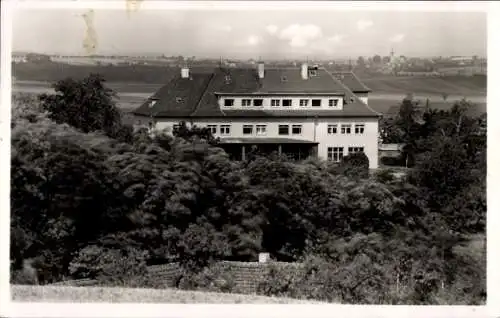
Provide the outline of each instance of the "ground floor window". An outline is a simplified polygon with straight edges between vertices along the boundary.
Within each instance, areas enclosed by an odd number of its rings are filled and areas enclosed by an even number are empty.
[[[279,135],[289,135],[289,125],[279,125],[279,132],[278,130]]]
[[[230,125],[220,125],[220,134],[223,135],[229,135],[230,133]]]
[[[359,152],[364,152],[364,147],[348,147],[348,153],[351,154]]]
[[[254,134],[253,133],[253,125],[243,125],[243,134],[248,135]]]
[[[302,125],[292,125],[292,134],[296,135],[300,135],[302,132]]]
[[[344,148],[342,147],[328,147],[327,152],[327,157],[328,161],[336,162],[340,162],[343,156],[344,150]]]
[[[217,125],[207,125],[207,127],[211,133],[212,134],[216,134],[217,132]]]
[[[256,134],[259,135],[265,135],[266,133],[266,125],[256,125]]]

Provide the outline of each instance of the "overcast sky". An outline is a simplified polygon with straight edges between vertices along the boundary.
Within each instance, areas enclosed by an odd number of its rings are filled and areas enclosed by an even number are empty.
[[[388,55],[392,47],[398,55],[414,56],[486,55],[486,14],[461,12],[416,12],[342,11],[327,10],[315,11],[271,11],[259,10],[242,11],[142,10],[129,14],[124,10],[94,10],[91,24],[96,34],[96,54],[159,54],[203,57],[266,58],[335,58],[379,55]],[[13,50],[65,54],[86,54],[83,45],[87,28],[83,10],[63,9],[39,10],[25,10],[15,13],[13,29]]]

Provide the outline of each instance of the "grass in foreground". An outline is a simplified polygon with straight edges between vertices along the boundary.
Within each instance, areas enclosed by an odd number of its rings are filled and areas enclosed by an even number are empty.
[[[207,303],[244,304],[318,304],[321,302],[313,301],[251,295],[178,290],[174,289],[152,289],[130,288],[92,287],[43,286],[11,285],[11,290],[12,300],[16,302],[82,302],[127,303],[127,302],[140,303]]]

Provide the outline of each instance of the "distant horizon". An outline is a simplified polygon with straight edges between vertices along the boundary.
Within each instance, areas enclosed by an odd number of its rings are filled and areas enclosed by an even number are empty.
[[[486,12],[453,11],[453,3],[448,12],[392,11],[354,11],[312,10],[304,12],[287,9],[272,11],[257,9],[243,11],[207,10],[140,10],[129,15],[125,10],[41,9],[24,9],[15,12],[13,22],[13,51],[23,51],[54,55],[115,55],[136,56],[140,55],[195,56],[199,58],[252,59],[281,60],[298,60],[302,59],[321,60],[367,57],[376,55],[388,56],[393,49],[397,56],[422,57],[453,56],[487,56]]]
[[[11,55],[28,54],[38,54],[52,56],[66,56],[88,58],[100,56],[111,57],[111,56],[128,57],[159,57],[163,55],[167,58],[182,56],[184,58],[190,58],[194,55],[188,55],[175,54],[167,55],[161,52],[156,53],[150,52],[131,54],[124,53],[96,54],[69,54],[54,52],[19,51],[12,50]],[[225,60],[238,60],[242,61],[257,60],[257,58],[236,57],[232,56],[216,55],[218,56],[196,56],[194,60],[217,60],[221,58]],[[424,55],[417,56],[413,56],[401,54],[395,54],[395,56],[404,56],[408,58],[435,58],[468,57],[477,56],[478,59],[487,59],[487,56],[477,55],[468,55],[464,54],[458,55],[443,55],[435,56],[437,55],[423,56]],[[352,59],[354,63],[359,56],[333,56],[329,58],[318,58],[308,57],[309,60],[327,61],[332,60],[347,60]],[[304,60],[299,58],[262,58],[263,60],[274,61],[289,61]],[[376,54],[361,56],[364,58],[369,58],[378,55],[381,57],[390,56],[390,54]]]

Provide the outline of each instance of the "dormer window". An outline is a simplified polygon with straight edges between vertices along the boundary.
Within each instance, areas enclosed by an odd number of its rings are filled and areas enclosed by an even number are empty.
[[[225,99],[224,102],[224,106],[229,107],[233,106],[234,104],[234,99]]]
[[[181,103],[185,100],[181,97],[176,97],[176,101],[177,103]]]
[[[229,75],[225,75],[225,83],[227,84],[231,83],[231,76]]]
[[[153,99],[149,101],[149,106],[148,104],[149,108],[155,107],[154,106],[157,102],[157,100],[155,99]]]

